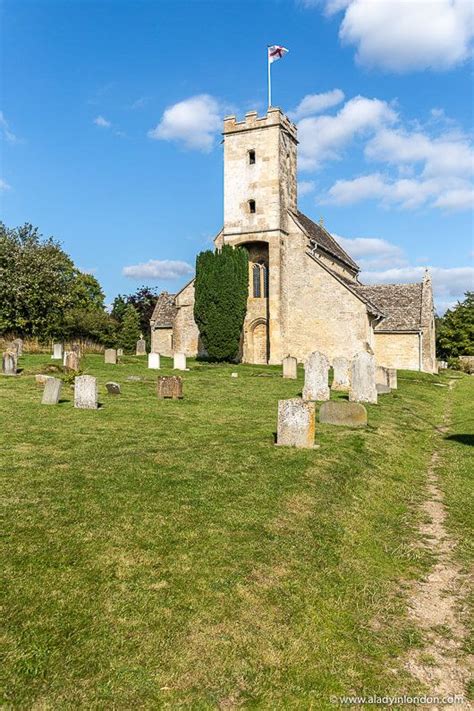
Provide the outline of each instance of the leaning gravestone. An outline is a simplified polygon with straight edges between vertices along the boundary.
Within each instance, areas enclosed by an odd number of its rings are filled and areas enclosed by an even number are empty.
[[[137,341],[136,346],[136,355],[139,356],[146,355],[146,343],[145,339],[141,338]]]
[[[289,355],[282,360],[283,378],[288,379],[297,379],[297,359]]]
[[[108,394],[113,395],[117,395],[121,394],[121,389],[119,384],[111,381],[106,383],[106,387]]]
[[[42,397],[41,404],[46,405],[54,405],[58,404],[62,386],[62,380],[52,377],[50,377],[46,380],[45,384]]]
[[[367,410],[362,404],[354,402],[336,401],[328,401],[323,403],[319,409],[319,422],[328,424],[355,427],[367,426]]]
[[[182,378],[178,376],[159,376],[157,383],[157,393],[159,399],[171,398],[174,399],[181,399],[183,395]]]
[[[61,343],[54,343],[53,346],[53,353],[51,357],[51,359],[61,360],[63,357],[63,344]]]
[[[315,424],[315,406],[314,402],[305,401],[300,398],[292,398],[294,399],[278,400],[277,446],[285,446],[301,448],[314,448]]]
[[[94,376],[87,375],[77,376],[74,383],[74,407],[82,409],[97,409],[98,405],[98,393],[97,380]]]
[[[328,382],[329,362],[325,355],[317,351],[310,354],[305,363],[305,375],[303,393],[303,399],[307,401],[320,401],[329,400],[330,396],[330,392]]]
[[[8,350],[3,353],[2,364],[2,372],[4,375],[13,376],[17,375],[17,354],[16,350]]]
[[[333,380],[331,389],[335,391],[348,391],[350,386],[350,361],[343,357],[336,357],[333,361]]]
[[[111,348],[109,349],[105,349],[104,354],[104,363],[107,364],[117,364],[117,352],[115,349]]]
[[[148,354],[148,368],[151,369],[160,369],[160,355],[161,354],[152,352]]]
[[[351,369],[351,387],[349,393],[349,400],[357,402],[365,402],[377,404],[377,392],[375,378],[375,359],[373,355],[363,350],[353,358]]]
[[[79,372],[79,354],[75,351],[66,351],[64,359],[64,366],[67,372]]]
[[[174,356],[173,368],[175,369],[182,370],[186,370],[186,355],[183,353],[175,353]]]

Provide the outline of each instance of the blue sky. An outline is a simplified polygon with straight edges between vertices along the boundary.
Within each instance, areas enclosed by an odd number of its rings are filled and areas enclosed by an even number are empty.
[[[416,281],[426,265],[431,267],[440,312],[473,286],[472,65],[473,4],[468,0],[252,0],[175,1],[105,0],[2,0],[1,7],[2,58],[0,199],[2,220],[10,227],[30,221],[46,235],[56,236],[81,269],[93,272],[104,286],[109,303],[117,293],[129,293],[144,283],[174,292],[191,277],[196,253],[209,247],[222,222],[222,176],[221,119],[225,114],[266,109],[266,44],[277,43],[288,47],[291,53],[273,65],[273,103],[291,115],[299,126],[299,208],[315,220],[321,218],[363,268],[362,279],[368,282]]]

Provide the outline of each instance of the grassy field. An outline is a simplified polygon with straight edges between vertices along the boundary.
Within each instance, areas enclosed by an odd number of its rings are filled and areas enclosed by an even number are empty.
[[[71,387],[64,387],[61,403],[55,407],[40,406],[41,393],[33,377],[52,361],[44,355],[22,357],[20,377],[0,379],[3,489],[5,498],[4,555],[6,629],[4,670],[6,707],[44,709],[216,708],[331,709],[330,695],[409,693],[419,690],[400,663],[406,651],[422,642],[406,615],[406,597],[410,582],[424,574],[431,561],[416,544],[419,503],[423,495],[425,471],[449,400],[455,433],[467,435],[467,407],[473,397],[474,379],[462,375],[453,391],[443,386],[450,376],[400,372],[399,390],[379,398],[379,406],[369,406],[369,427],[363,431],[317,425],[318,450],[305,451],[273,447],[278,399],[299,395],[303,382],[282,380],[279,367],[191,364],[184,376],[184,401],[158,401],[155,392],[156,373],[147,370],[144,359],[130,357],[118,366],[104,365],[102,356],[87,356],[83,371],[98,376],[101,407],[97,412],[73,409]],[[463,438],[447,437],[442,446],[450,448],[443,475],[452,512],[450,524],[465,559],[468,521],[464,513],[469,455],[472,450]],[[107,396],[105,381],[121,382],[122,396]],[[126,382],[128,375],[143,375],[141,382]],[[163,373],[171,373],[170,362],[165,359]]]

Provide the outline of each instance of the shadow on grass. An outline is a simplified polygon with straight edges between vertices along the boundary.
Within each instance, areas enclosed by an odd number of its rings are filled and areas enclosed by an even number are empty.
[[[455,434],[444,437],[444,439],[461,443],[470,446],[474,446],[474,434]]]

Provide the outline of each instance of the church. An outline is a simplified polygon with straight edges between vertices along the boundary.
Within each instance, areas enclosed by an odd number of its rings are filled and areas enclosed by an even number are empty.
[[[249,294],[242,340],[242,362],[258,364],[280,364],[284,357],[291,355],[303,362],[311,352],[318,350],[326,355],[331,363],[335,357],[351,358],[363,349],[374,353],[378,365],[394,368],[436,372],[434,310],[431,280],[428,271],[421,283],[405,284],[363,285],[359,280],[359,266],[323,226],[314,222],[297,209],[297,127],[277,108],[270,108],[265,116],[259,118],[257,112],[246,113],[244,121],[237,121],[235,116],[225,117],[223,134],[224,156],[224,225],[213,242],[217,250],[225,244],[246,247],[249,258]],[[176,294],[160,293],[151,320],[152,350],[167,356],[179,351],[193,357],[201,353],[199,333],[193,317],[194,285],[192,280]]]

